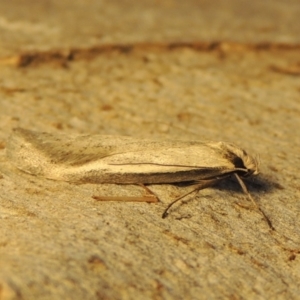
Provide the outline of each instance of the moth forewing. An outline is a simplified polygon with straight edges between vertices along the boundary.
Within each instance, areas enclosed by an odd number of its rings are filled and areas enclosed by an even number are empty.
[[[202,180],[233,172],[236,168],[233,160],[227,158],[232,154],[223,150],[225,143],[205,143],[199,142],[140,140],[127,137],[94,135],[95,136],[78,136],[54,135],[46,133],[40,133],[19,128],[17,128],[9,140],[7,150],[7,155],[19,169],[34,175],[40,175],[50,179],[74,182],[109,183],[169,183]]]
[[[7,149],[7,155],[18,168],[28,173],[52,179],[80,183],[106,183],[129,184],[156,184],[198,181],[203,183],[198,189],[203,188],[227,177],[232,174],[239,174],[243,176],[258,175],[258,164],[256,159],[248,154],[242,149],[230,143],[220,142],[176,141],[166,141],[139,139],[121,136],[95,135],[84,135],[74,136],[43,133],[17,128],[8,140]],[[172,204],[165,210],[165,217],[168,211]],[[174,203],[180,200],[176,199]]]

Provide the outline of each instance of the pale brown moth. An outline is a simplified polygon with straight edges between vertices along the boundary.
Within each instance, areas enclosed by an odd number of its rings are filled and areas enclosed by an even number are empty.
[[[163,218],[167,216],[170,208],[173,204],[191,193],[212,185],[232,175],[236,177],[243,190],[255,206],[262,214],[269,226],[273,229],[272,224],[250,195],[241,177],[246,177],[259,174],[257,160],[235,145],[223,142],[173,141],[162,141],[142,139],[120,136],[98,135],[81,135],[77,136],[61,135],[32,131],[20,128],[16,128],[7,143],[7,155],[16,167],[28,173],[56,180],[80,183],[146,184],[157,184],[191,182],[198,185],[194,190],[174,200],[164,211]],[[146,201],[153,202],[153,196],[133,197],[132,201]],[[114,197],[102,197],[96,196],[98,200],[122,200]]]

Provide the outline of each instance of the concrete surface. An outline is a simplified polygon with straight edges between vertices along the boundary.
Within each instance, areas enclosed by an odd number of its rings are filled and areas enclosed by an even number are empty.
[[[300,5],[298,1],[225,1],[185,1],[144,1],[137,4],[133,1],[1,1],[0,6],[0,127],[0,299],[282,299],[300,299],[300,235],[299,166],[300,88],[299,15]],[[206,189],[175,207],[168,218],[162,220],[161,213],[170,201],[192,188],[167,185],[149,186],[162,200],[157,204],[112,202],[102,203],[91,197],[99,195],[139,196],[143,191],[138,186],[98,185],[77,185],[34,177],[16,170],[5,155],[5,143],[13,128],[18,126],[34,130],[53,132],[127,135],[146,138],[231,141],[260,156],[261,175],[247,181],[248,189],[272,222],[276,231],[271,231],[258,212],[247,208],[251,205],[234,180],[225,181],[214,188]]]

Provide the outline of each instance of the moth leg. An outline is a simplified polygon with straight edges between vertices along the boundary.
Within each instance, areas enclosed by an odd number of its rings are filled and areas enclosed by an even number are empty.
[[[275,230],[275,229],[272,224],[270,220],[264,212],[259,206],[257,203],[252,197],[247,188],[245,184],[238,174],[236,173],[234,173],[235,176],[243,191],[248,197],[254,205],[257,210],[261,213],[271,230]]]
[[[156,201],[151,201],[154,202],[159,202],[159,199],[157,195],[150,189],[144,184],[140,183],[142,184],[136,184],[142,187],[146,192],[145,198],[146,197],[152,197],[156,199]]]
[[[99,201],[104,201],[129,202],[140,202],[155,203],[157,202],[157,198],[156,197],[152,195],[148,195],[136,197],[132,196],[134,197],[126,196],[127,197],[118,196],[94,196],[96,195],[92,196],[93,199]]]
[[[224,178],[219,178],[221,179],[217,179],[205,180],[201,181],[201,183],[197,184],[195,189],[185,194],[180,196],[174,200],[167,206],[162,215],[162,218],[166,218],[168,216],[169,212],[169,210],[175,203],[189,195],[195,192],[205,188],[213,185],[219,181],[223,179]]]
[[[132,196],[134,197],[126,196],[125,197],[119,196],[92,196],[92,198],[98,201],[113,201],[132,202],[142,202],[155,203],[159,201],[157,196],[148,188],[145,185],[141,184],[135,184],[142,187],[146,190],[148,194],[145,194],[141,196]]]

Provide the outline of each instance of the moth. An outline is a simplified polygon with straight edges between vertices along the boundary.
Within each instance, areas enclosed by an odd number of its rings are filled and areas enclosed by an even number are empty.
[[[242,149],[230,143],[219,142],[178,141],[138,139],[130,137],[105,135],[80,135],[76,136],[32,131],[20,128],[15,128],[7,143],[7,155],[16,167],[28,173],[55,180],[59,180],[77,183],[103,183],[126,184],[159,184],[192,183],[196,185],[195,189],[171,202],[162,214],[165,219],[172,205],[191,193],[212,185],[232,175],[236,177],[243,190],[255,206],[262,214],[269,226],[273,229],[272,224],[250,195],[242,179],[259,173],[258,160]],[[109,196],[107,200],[121,200]],[[135,201],[139,199],[131,199]]]

